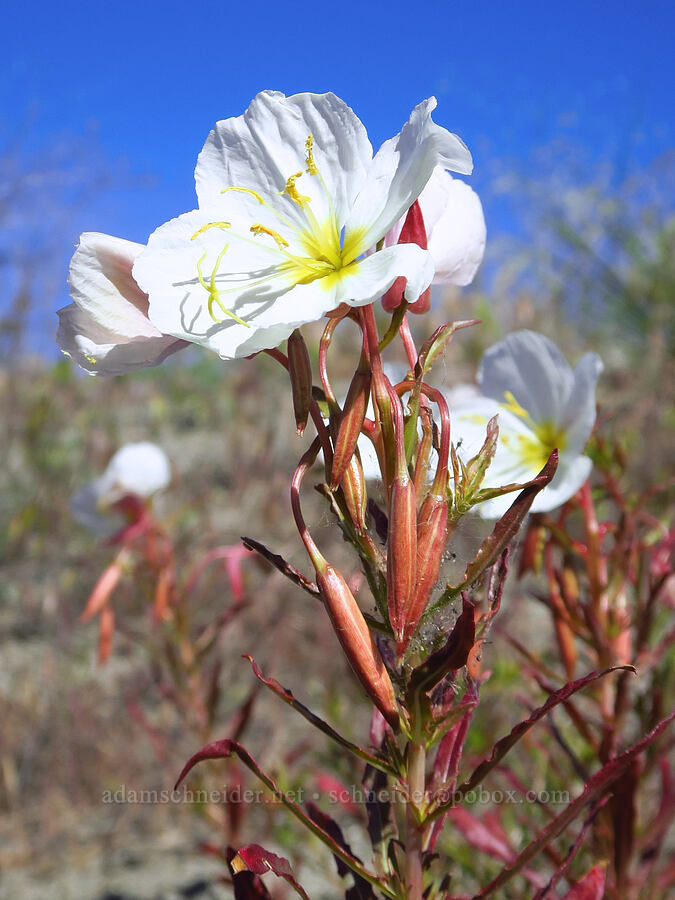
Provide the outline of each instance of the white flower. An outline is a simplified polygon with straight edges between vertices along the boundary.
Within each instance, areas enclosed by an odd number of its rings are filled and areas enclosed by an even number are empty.
[[[434,278],[432,255],[413,244],[392,246],[371,255],[365,255],[417,199],[437,166],[468,174],[472,169],[471,155],[460,139],[431,121],[435,98],[417,105],[400,134],[384,143],[374,157],[364,126],[349,107],[333,94],[300,94],[289,97],[267,90],[256,97],[244,115],[217,123],[200,154],[195,173],[199,208],[157,228],[134,265],[134,277],[149,296],[149,318],[161,332],[208,346],[225,358],[236,358],[279,345],[298,325],[318,319],[344,301],[352,306],[367,305],[382,295],[399,275],[407,278],[406,299],[414,301]]]
[[[134,369],[156,365],[185,345],[183,341],[161,333],[147,318],[148,298],[132,278],[132,266],[143,245],[100,233],[83,233],[70,265],[69,280],[74,302],[58,311],[60,320],[57,341],[62,351],[80,366],[92,374],[118,375]]]
[[[70,508],[74,517],[79,523],[100,533],[115,529],[106,515],[116,503],[126,497],[130,496],[144,501],[170,483],[171,475],[169,459],[161,448],[150,442],[125,444],[113,455],[103,475],[77,491],[71,499]]]
[[[435,273],[431,284],[465,286],[471,283],[483,258],[486,240],[486,226],[480,199],[470,186],[458,179],[454,179],[443,167],[437,167],[418,198],[427,236],[427,247],[434,261]],[[385,236],[384,247],[397,244],[405,219],[404,215]]]
[[[592,463],[582,452],[594,426],[596,415],[595,386],[603,367],[601,359],[594,353],[584,354],[573,371],[552,341],[537,333],[524,330],[512,334],[486,351],[479,369],[478,380],[483,396],[451,410],[455,442],[462,438],[458,453],[466,460],[476,454],[485,439],[485,428],[490,418],[498,412],[499,434],[498,447],[483,484],[484,488],[500,487],[510,483],[522,483],[534,478],[543,467],[553,449],[559,450],[559,466],[551,484],[538,494],[532,506],[532,512],[547,512],[563,504],[577,492],[590,474]],[[513,493],[479,504],[477,511],[485,518],[499,518],[514,501]]]

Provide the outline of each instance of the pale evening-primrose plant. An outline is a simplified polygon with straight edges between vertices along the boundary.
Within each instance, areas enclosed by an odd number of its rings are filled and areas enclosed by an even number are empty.
[[[486,425],[493,416],[498,416],[499,435],[496,452],[483,483],[484,489],[515,483],[526,483],[539,472],[554,449],[559,451],[559,465],[553,481],[534,499],[532,512],[547,512],[561,506],[577,492],[590,475],[592,462],[583,452],[594,425],[596,416],[595,387],[604,364],[596,353],[585,353],[573,370],[553,342],[542,335],[525,329],[511,334],[487,350],[482,359],[477,376],[482,395],[454,407],[453,424],[460,457],[468,461],[479,449],[485,439]],[[478,504],[475,509],[483,518],[499,519],[512,503],[512,495],[507,494]]]
[[[313,570],[311,578],[253,537],[243,542],[321,605],[372,711],[369,740],[359,745],[319,717],[250,658],[255,679],[361,763],[378,796],[366,810],[373,853],[355,857],[331,813],[311,802],[300,804],[229,734],[202,747],[186,763],[177,785],[203,760],[237,757],[338,860],[340,875],[351,874],[345,897],[444,900],[464,890],[457,864],[434,848],[447,820],[453,847],[458,835],[452,810],[468,798],[515,743],[558,704],[614,670],[606,666],[549,693],[463,781],[458,778],[466,736],[486,677],[481,660],[509,570],[509,546],[531,508],[549,509],[573,494],[590,472],[582,450],[595,421],[594,387],[602,365],[593,353],[584,357],[573,373],[553,344],[529,331],[512,335],[487,353],[480,372],[483,395],[457,411],[431,379],[457,333],[476,320],[440,324],[418,348],[406,316],[435,278],[469,279],[482,253],[484,226],[478,200],[463,187],[458,191],[468,202],[455,225],[461,241],[450,248],[453,185],[437,169],[469,172],[472,160],[460,140],[431,121],[435,100],[420,103],[401,132],[373,155],[364,128],[351,110],[334,95],[261,93],[243,116],[221,121],[208,138],[196,170],[199,208],[159,227],[145,248],[102,236],[85,235],[71,273],[75,306],[61,321],[69,335],[81,328],[74,357],[86,353],[90,371],[121,371],[126,361],[114,345],[117,332],[132,349],[132,365],[154,364],[173,341],[202,344],[227,360],[266,350],[290,375],[296,431],[303,435],[310,416],[317,436],[305,447],[290,484],[292,514]],[[585,806],[600,800],[667,725],[661,721],[644,739],[612,759],[604,758],[581,795],[547,823],[543,832],[479,892],[485,898],[515,877],[530,879],[530,859],[564,831]],[[460,519],[472,506],[497,498],[505,511],[458,579],[443,585],[443,564]],[[304,898],[288,861],[257,844],[223,853],[238,898],[270,896],[257,876],[280,875]],[[108,652],[114,621],[108,598],[123,571],[132,540],[161,534],[139,503],[137,517],[119,534],[120,552],[96,586],[85,613],[101,612],[101,658]],[[306,476],[321,451],[324,481],[317,486],[355,558],[342,574],[333,564],[327,528],[318,533],[303,512]],[[337,402],[328,351],[335,332],[347,320],[361,332],[353,351],[355,369],[344,402]],[[171,546],[158,565],[157,621],[168,621],[174,583]],[[375,449],[380,498],[369,497],[372,483],[358,458],[359,437],[365,435]],[[326,317],[315,364],[297,326]],[[384,356],[393,340],[400,340],[408,362],[400,377],[385,365]],[[100,252],[87,252],[91,241],[104,248],[116,246],[124,265],[110,267]],[[587,560],[599,559],[598,532],[589,513]],[[384,332],[373,304],[394,287]],[[422,194],[440,180],[450,186],[436,195],[438,219]],[[602,577],[594,575],[597,615],[605,612]],[[500,418],[500,432],[488,424],[494,413]],[[288,627],[275,611],[275,627]],[[429,294],[414,312],[424,312]]]

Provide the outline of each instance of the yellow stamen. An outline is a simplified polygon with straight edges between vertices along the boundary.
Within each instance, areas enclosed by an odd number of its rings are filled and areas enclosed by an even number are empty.
[[[231,227],[231,223],[224,221],[219,222],[212,222],[205,225],[200,228],[191,236],[191,240],[193,240],[201,234],[205,232],[210,229],[215,227],[223,229]]]
[[[502,407],[522,419],[527,420],[531,419],[530,414],[520,405],[511,391],[505,391],[504,395],[506,403],[501,404]]]
[[[282,194],[287,193],[291,198],[295,202],[302,207],[304,203],[309,203],[310,198],[299,193],[295,183],[298,178],[302,176],[303,172],[298,172],[292,175],[287,179],[285,189],[280,193]]]
[[[259,223],[255,223],[250,229],[253,234],[257,236],[262,234],[266,234],[274,239],[280,249],[282,249],[289,246],[289,242],[284,239],[279,233]]]
[[[227,243],[218,256],[208,284],[204,278],[201,267],[207,255],[207,250],[197,262],[198,279],[200,284],[207,292],[209,296],[207,301],[209,314],[215,322],[221,322],[222,320],[217,319],[213,312],[213,306],[214,302],[218,304],[222,311],[237,322],[250,329],[250,325],[226,308],[220,299],[219,292],[215,283],[218,268],[223,257],[228,248]]]
[[[251,195],[256,198],[261,205],[265,205],[265,201],[259,193],[254,190],[244,187],[234,186],[230,186],[232,187],[227,187],[220,191],[221,194],[225,193],[229,191],[235,191],[240,192],[247,193]]]
[[[86,354],[84,354],[86,360],[92,365],[96,365],[98,360],[94,357],[90,355]]]
[[[319,173],[313,157],[313,147],[314,141],[313,134],[310,133],[307,138],[305,144],[306,154],[305,161],[307,166],[306,173],[313,175],[318,175]]]

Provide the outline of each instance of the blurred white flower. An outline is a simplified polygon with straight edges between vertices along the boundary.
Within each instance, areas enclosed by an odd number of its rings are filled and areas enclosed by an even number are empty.
[[[561,505],[576,493],[590,475],[592,463],[582,452],[594,426],[596,415],[595,390],[597,380],[603,368],[601,359],[594,353],[584,354],[573,371],[552,341],[540,334],[525,330],[513,333],[486,351],[480,365],[478,379],[482,396],[451,408],[455,443],[462,458],[468,460],[477,453],[485,439],[488,420],[498,413],[499,434],[498,447],[483,484],[484,489],[529,481],[542,469],[553,449],[559,450],[559,465],[553,480],[534,500],[532,512],[547,512]],[[515,496],[508,494],[479,505],[476,509],[483,518],[499,518],[513,502]]]
[[[210,347],[224,358],[239,358],[277,345],[299,325],[313,321],[344,302],[354,306],[367,305],[382,295],[399,275],[407,279],[406,298],[414,301],[434,278],[432,255],[413,244],[394,245],[371,255],[365,255],[417,199],[437,166],[468,174],[472,169],[471,155],[461,140],[431,120],[436,101],[432,97],[417,106],[399,134],[383,144],[374,157],[364,126],[349,107],[335,95],[303,93],[288,97],[279,92],[265,91],[256,96],[244,115],[218,122],[200,154],[195,173],[199,207],[157,228],[134,264],[134,277],[149,296],[149,318],[161,332]]]
[[[89,232],[82,235],[70,265],[69,281],[74,302],[60,310],[57,341],[62,351],[90,374],[118,375],[135,369],[157,365],[169,355],[186,346],[185,342],[161,333],[147,318],[148,298],[132,277],[133,262],[145,246],[104,234]]]
[[[110,516],[118,502],[128,497],[143,501],[169,485],[171,478],[170,463],[164,451],[155,444],[148,442],[125,444],[112,457],[103,475],[78,490],[71,499],[70,508],[75,519],[84,526],[101,533],[113,531],[115,527]]]

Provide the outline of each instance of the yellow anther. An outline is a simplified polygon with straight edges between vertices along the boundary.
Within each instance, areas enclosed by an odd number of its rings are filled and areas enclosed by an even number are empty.
[[[282,249],[289,246],[289,243],[277,232],[259,223],[255,223],[250,229],[253,234],[257,236],[262,234],[266,234],[274,239],[280,249]]]
[[[201,267],[207,255],[206,250],[197,263],[198,280],[200,284],[208,293],[208,313],[215,322],[223,321],[216,318],[213,312],[213,306],[214,302],[218,304],[222,311],[237,322],[250,329],[250,325],[226,308],[220,299],[219,292],[215,283],[218,268],[223,257],[228,248],[227,243],[218,256],[208,284],[204,278]]]
[[[209,223],[205,225],[200,228],[191,236],[191,240],[193,240],[201,234],[212,228],[219,228],[223,229],[231,227],[231,223],[224,221],[219,222],[215,222]]]
[[[229,191],[235,191],[249,194],[256,198],[261,205],[265,204],[264,200],[260,194],[254,190],[244,187],[234,186],[230,186],[232,187],[227,187],[221,190],[221,194],[225,193]]]
[[[319,174],[318,169],[315,163],[313,155],[313,147],[314,141],[313,134],[310,133],[307,138],[305,143],[306,155],[305,159],[307,167],[306,171],[308,174],[315,175]]]
[[[92,365],[96,365],[98,361],[97,360],[96,358],[90,355],[86,354],[84,354],[86,360]]]
[[[299,193],[295,183],[298,178],[302,176],[303,172],[298,172],[288,177],[285,188],[281,193],[287,193],[295,203],[301,206],[305,203],[310,201],[310,198]]]
[[[501,404],[502,407],[522,419],[527,420],[531,419],[530,414],[520,405],[511,391],[505,391],[504,396],[506,403]]]

